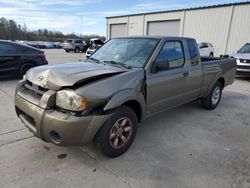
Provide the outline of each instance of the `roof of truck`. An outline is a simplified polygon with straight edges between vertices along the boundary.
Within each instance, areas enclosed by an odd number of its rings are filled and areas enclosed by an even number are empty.
[[[165,38],[172,39],[194,39],[192,38],[186,37],[172,36],[158,36],[144,35],[140,35],[138,36],[129,36],[119,37],[115,37],[115,39],[131,38],[145,38],[160,39],[167,39]]]

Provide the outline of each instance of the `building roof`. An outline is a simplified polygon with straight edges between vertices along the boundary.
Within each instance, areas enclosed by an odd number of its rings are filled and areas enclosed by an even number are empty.
[[[244,2],[231,3],[225,4],[220,4],[216,5],[204,6],[189,8],[177,9],[162,11],[149,12],[145,13],[138,13],[134,14],[122,15],[106,17],[106,19],[115,18],[130,16],[149,15],[148,14],[166,13],[167,13],[183,11],[195,10],[202,9],[216,8],[223,7],[239,5],[243,5],[250,4],[250,1],[246,1]]]

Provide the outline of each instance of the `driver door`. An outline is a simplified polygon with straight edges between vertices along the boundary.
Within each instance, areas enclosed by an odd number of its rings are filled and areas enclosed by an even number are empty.
[[[148,75],[146,80],[147,88],[147,108],[148,114],[155,113],[174,106],[183,103],[188,100],[187,92],[188,90],[188,82],[187,78],[189,75],[186,67],[185,66],[185,56],[184,49],[182,41],[175,40],[177,41],[166,41],[157,56],[155,62],[159,60],[161,61],[165,61],[169,63],[169,69],[165,70],[157,71]]]

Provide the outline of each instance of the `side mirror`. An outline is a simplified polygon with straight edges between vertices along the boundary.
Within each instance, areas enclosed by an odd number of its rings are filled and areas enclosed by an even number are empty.
[[[161,71],[170,69],[169,68],[169,61],[167,60],[157,60],[156,59],[155,64],[156,71]]]

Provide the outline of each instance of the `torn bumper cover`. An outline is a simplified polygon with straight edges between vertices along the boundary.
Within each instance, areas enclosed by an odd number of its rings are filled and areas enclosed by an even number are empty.
[[[50,142],[59,145],[65,146],[82,145],[91,142],[99,129],[108,118],[112,114],[106,115],[96,115],[76,117],[68,113],[64,113],[55,109],[51,107],[55,100],[55,91],[48,90],[42,95],[38,95],[33,91],[30,90],[25,87],[25,81],[20,81],[16,90],[15,100],[15,104],[16,112],[18,116],[24,125],[36,136],[46,142]]]

